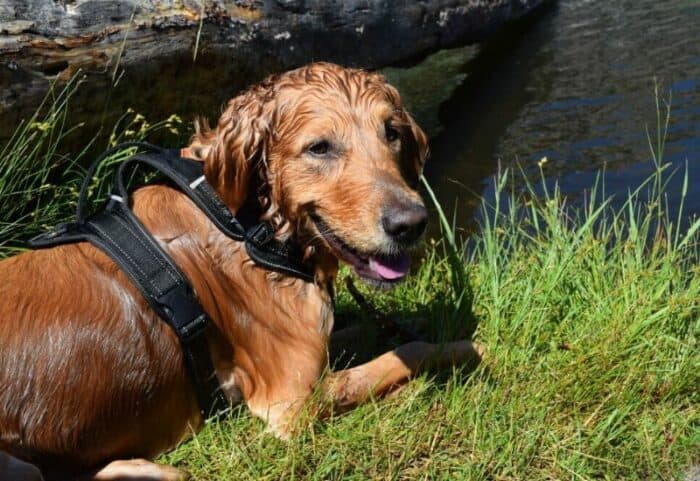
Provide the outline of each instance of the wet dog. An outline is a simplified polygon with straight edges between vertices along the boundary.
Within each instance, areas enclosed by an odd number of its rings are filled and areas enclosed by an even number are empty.
[[[420,240],[428,215],[417,188],[427,153],[427,138],[402,106],[398,92],[378,74],[320,62],[266,79],[230,101],[214,129],[201,124],[183,155],[203,162],[206,179],[234,213],[245,203],[257,204],[261,218],[273,223],[278,240],[291,239],[303,248],[305,258],[314,266],[314,283],[283,276],[254,265],[241,244],[223,235],[184,194],[164,184],[139,188],[134,195],[134,212],[189,278],[199,300],[214,323],[207,337],[219,383],[232,404],[242,401],[280,437],[289,436],[296,416],[314,389],[320,389],[327,404],[344,410],[403,384],[429,362],[439,364],[459,363],[478,358],[480,350],[467,340],[439,346],[421,342],[408,343],[365,364],[329,373],[327,349],[333,325],[332,287],[340,260],[352,267],[360,278],[378,287],[390,287],[408,275],[410,260],[407,251]],[[0,449],[0,479],[38,479],[37,465],[46,479],[181,479],[176,469],[145,462],[177,444],[203,424],[175,334],[151,309],[122,271],[99,250],[85,242],[23,253],[0,263]]]

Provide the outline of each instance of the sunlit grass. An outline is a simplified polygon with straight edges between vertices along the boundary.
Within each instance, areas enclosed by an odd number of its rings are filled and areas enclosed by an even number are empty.
[[[465,243],[454,235],[454,226],[437,205],[443,239],[427,243],[425,252],[412,278],[388,294],[364,291],[377,307],[422,325],[427,338],[438,341],[470,334],[488,350],[483,363],[473,372],[454,371],[422,376],[394,397],[373,402],[324,422],[311,420],[292,441],[281,442],[265,432],[264,425],[239,408],[229,419],[211,425],[160,460],[189,471],[195,480],[242,479],[446,479],[493,480],[682,479],[680,472],[700,460],[700,312],[699,221],[689,221],[689,228],[679,229],[683,212],[671,218],[664,207],[664,190],[671,168],[663,162],[663,134],[652,143],[656,173],[615,209],[603,193],[604,177],[592,186],[583,205],[568,206],[558,188],[532,187],[520,172],[505,171],[494,178],[495,198],[483,202],[479,231]],[[9,162],[0,165],[0,256],[14,252],[29,235],[71,214],[81,171],[74,160],[55,154],[66,126],[61,95],[52,114],[26,123],[2,150]],[[340,284],[337,310],[372,326]],[[128,126],[111,139],[132,138],[149,134]],[[665,133],[663,112],[658,128]],[[687,175],[681,196],[688,192]],[[509,188],[520,185],[520,195]]]

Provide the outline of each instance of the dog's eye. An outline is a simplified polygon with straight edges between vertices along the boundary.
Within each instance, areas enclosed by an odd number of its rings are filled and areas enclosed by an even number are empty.
[[[386,138],[389,142],[393,142],[399,139],[400,135],[399,131],[394,127],[387,123],[386,125],[385,123],[385,134]]]
[[[323,140],[325,141],[319,141],[314,143],[308,147],[307,151],[313,155],[318,156],[322,156],[328,154],[331,149],[330,142]]]

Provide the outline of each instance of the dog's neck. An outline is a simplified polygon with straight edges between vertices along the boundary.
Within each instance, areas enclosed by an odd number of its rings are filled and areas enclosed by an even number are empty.
[[[254,177],[250,179],[246,197],[227,195],[226,185],[219,185],[217,179],[207,178],[214,189],[245,228],[258,224],[263,221],[271,222],[277,229],[276,236],[277,240],[284,241],[289,240],[297,245],[302,253],[304,261],[309,262],[313,267],[315,283],[327,290],[332,294],[333,286],[338,270],[338,261],[327,246],[323,245],[317,241],[317,236],[310,232],[306,233],[300,231],[300,226],[310,224],[310,222],[290,222],[284,218],[285,214],[278,210],[272,219],[268,209],[261,204],[259,180],[257,186]],[[183,157],[198,160],[206,164],[210,160],[206,158],[212,148],[212,144],[193,143],[189,146],[182,148],[180,152]],[[287,227],[297,225],[296,229],[291,229]],[[286,228],[278,228],[285,225]]]
[[[204,309],[211,317],[215,327],[209,337],[212,356],[222,388],[233,402],[241,395],[252,410],[267,409],[274,400],[289,395],[290,387],[286,381],[297,375],[303,380],[298,386],[314,384],[327,364],[327,345],[333,325],[332,283],[337,272],[338,260],[322,251],[314,251],[315,281],[311,282],[273,272],[255,265],[249,257],[243,244],[226,236],[184,194],[170,187],[159,185],[139,189],[134,196],[134,211],[144,224],[162,243],[190,281]],[[281,366],[275,361],[280,358],[288,360],[289,365]]]

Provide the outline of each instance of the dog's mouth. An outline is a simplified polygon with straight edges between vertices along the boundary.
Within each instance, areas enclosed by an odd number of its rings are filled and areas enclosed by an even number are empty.
[[[410,270],[411,257],[405,251],[390,255],[380,254],[366,254],[350,246],[334,233],[330,228],[316,213],[311,216],[319,233],[336,257],[351,266],[362,280],[372,285],[380,287],[390,287],[403,280]]]

